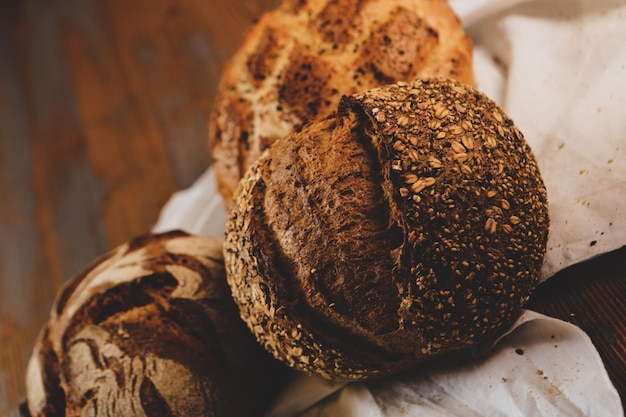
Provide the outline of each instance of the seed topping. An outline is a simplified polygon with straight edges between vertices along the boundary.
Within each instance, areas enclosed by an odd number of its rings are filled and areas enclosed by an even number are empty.
[[[464,145],[459,142],[455,141],[452,141],[451,144],[452,149],[457,153],[465,153],[466,151],[466,147],[465,149]]]
[[[430,354],[454,340],[474,344],[474,336],[465,336],[464,326],[468,322],[482,333],[511,322],[514,316],[510,300],[521,300],[531,286],[542,256],[541,247],[547,235],[547,217],[545,189],[538,177],[538,168],[521,134],[494,103],[478,96],[471,88],[451,82],[422,80],[407,84],[411,88],[389,87],[389,98],[385,99],[366,93],[360,96],[373,101],[363,105],[384,137],[375,139],[387,144],[390,160],[388,177],[396,188],[397,207],[404,215],[405,244],[420,256],[403,252],[413,280],[406,284],[401,284],[403,297],[401,322],[406,326],[413,326],[438,338],[435,343],[419,348]],[[439,272],[455,279],[445,291],[438,287]],[[444,316],[452,320],[444,333],[431,324],[440,322]],[[489,313],[480,310],[487,302],[491,305]],[[455,320],[461,310],[466,312],[461,320]],[[385,115],[383,121],[378,120],[381,113]],[[523,166],[518,163],[523,157],[525,162]],[[425,312],[439,311],[437,315]]]
[[[472,137],[470,136],[463,136],[462,141],[463,146],[469,150],[475,149],[474,148],[474,141]]]

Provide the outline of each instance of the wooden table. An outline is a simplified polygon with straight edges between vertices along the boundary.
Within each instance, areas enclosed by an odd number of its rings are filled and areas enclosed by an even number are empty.
[[[223,63],[235,49],[245,28],[264,10],[278,4],[278,0],[66,0],[4,0],[0,2],[0,416],[13,411],[24,396],[24,372],[37,332],[47,318],[53,297],[61,284],[102,253],[130,238],[148,231],[156,220],[162,206],[174,191],[189,186],[210,164],[206,135],[206,121]],[[626,249],[621,250],[564,271],[539,289],[529,304],[533,309],[575,323],[588,333],[604,360],[623,401],[626,395]]]

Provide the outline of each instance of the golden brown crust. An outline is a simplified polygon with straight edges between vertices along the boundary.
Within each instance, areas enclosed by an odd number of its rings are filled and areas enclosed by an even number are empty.
[[[474,84],[472,68],[472,43],[464,32],[459,21],[445,0],[311,0],[284,3],[277,9],[262,16],[246,35],[240,48],[226,65],[209,124],[209,139],[220,191],[229,205],[238,180],[267,146],[307,121],[326,116],[336,108],[342,95],[350,95],[396,81],[438,76],[449,77],[468,84]]]
[[[225,279],[221,240],[190,236],[181,232],[143,236],[117,248],[67,284],[59,293],[49,320],[41,333],[29,365],[27,380],[28,409],[32,416],[124,415],[172,416],[176,415],[245,416],[259,415],[275,391],[280,388],[279,379],[285,374],[282,366],[259,347],[240,319]]]
[[[342,99],[337,114],[308,125],[272,145],[242,180],[228,221],[225,254],[227,277],[243,317],[263,345],[278,358],[296,368],[332,379],[358,379],[383,375],[453,352],[481,350],[512,323],[533,289],[545,251],[549,223],[546,192],[533,154],[517,128],[501,109],[477,90],[451,80],[431,79],[389,86]]]

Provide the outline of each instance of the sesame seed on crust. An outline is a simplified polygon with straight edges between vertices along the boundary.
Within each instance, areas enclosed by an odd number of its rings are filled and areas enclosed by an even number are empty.
[[[447,79],[427,79],[395,84],[343,98],[335,115],[309,124],[271,146],[241,181],[227,226],[225,252],[227,276],[243,318],[259,340],[277,358],[298,369],[330,379],[362,379],[384,375],[449,354],[479,351],[488,345],[512,323],[535,286],[545,251],[549,223],[546,191],[533,153],[512,120],[491,100],[472,87]]]

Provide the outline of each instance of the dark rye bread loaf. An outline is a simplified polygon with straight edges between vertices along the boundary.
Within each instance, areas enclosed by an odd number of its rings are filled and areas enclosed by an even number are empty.
[[[240,319],[225,278],[221,240],[189,236],[180,231],[138,238],[112,251],[79,276],[68,282],[58,294],[49,320],[41,332],[28,367],[27,378],[27,407],[31,416],[258,416],[280,385],[286,368],[261,348]]]
[[[535,286],[545,251],[549,223],[546,191],[530,147],[504,111],[477,90],[451,80],[431,79],[407,83],[400,83],[342,99],[336,115],[307,125],[271,146],[243,179],[228,219],[225,252],[226,274],[243,317],[260,342],[276,357],[298,369],[332,379],[360,379],[388,374],[453,352],[479,352],[513,322]]]
[[[453,78],[469,84],[475,83],[472,68],[472,44],[446,0],[285,0],[278,8],[263,15],[244,37],[239,48],[225,66],[209,124],[209,140],[220,192],[230,205],[235,187],[245,171],[273,141],[284,136],[307,121],[324,117],[336,109],[342,95],[350,95],[393,82],[439,76]]]

